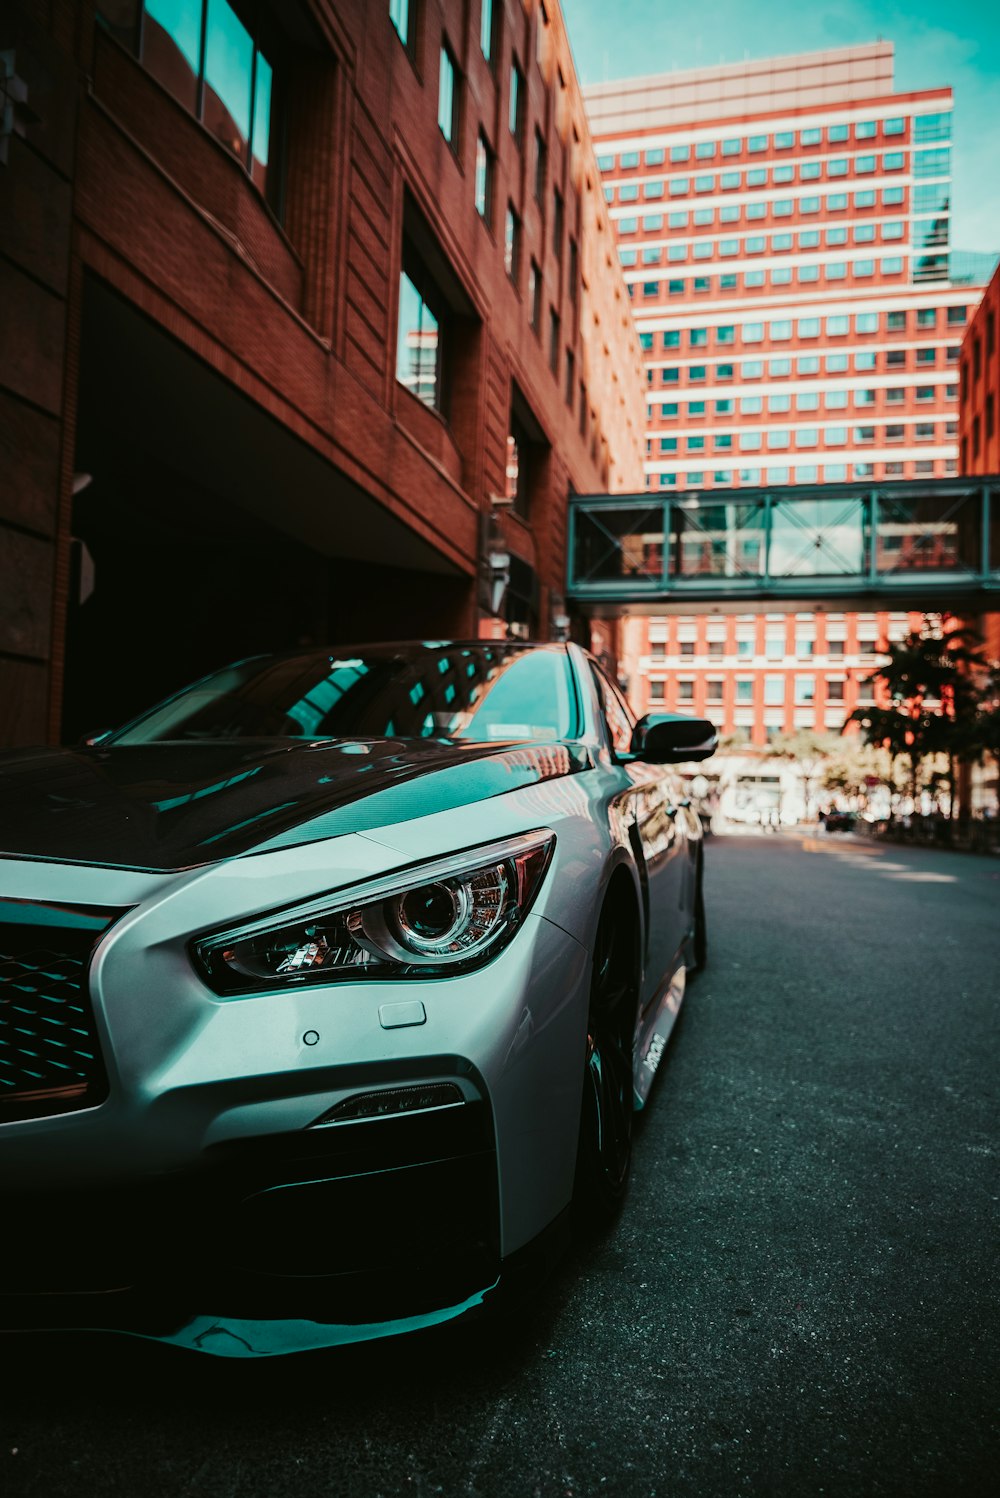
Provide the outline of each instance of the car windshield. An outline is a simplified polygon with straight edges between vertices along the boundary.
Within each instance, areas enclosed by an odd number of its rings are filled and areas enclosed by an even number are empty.
[[[213,741],[243,738],[441,738],[476,741],[522,739],[553,741],[579,736],[579,711],[569,658],[563,647],[521,647],[486,641],[466,644],[366,647],[358,651],[253,658],[216,672],[155,707],[105,739],[101,747],[173,741]]]

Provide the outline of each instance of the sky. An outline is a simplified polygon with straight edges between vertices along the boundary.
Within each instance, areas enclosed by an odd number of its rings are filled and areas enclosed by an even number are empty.
[[[895,87],[902,92],[950,85],[954,92],[952,248],[963,250],[1000,251],[1000,0],[906,0],[905,4],[860,0],[822,0],[817,6],[798,0],[625,0],[560,0],[580,82],[586,84],[667,71],[868,42],[881,38],[895,43]]]

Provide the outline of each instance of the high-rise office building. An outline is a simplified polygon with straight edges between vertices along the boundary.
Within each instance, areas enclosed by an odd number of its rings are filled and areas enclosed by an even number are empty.
[[[949,282],[952,96],[950,89],[895,92],[892,43],[883,43],[597,85],[584,90],[603,182],[646,364],[646,486],[650,491],[697,492],[750,486],[937,478],[958,472],[958,369],[963,331],[981,289]],[[707,680],[707,626],[689,619],[682,627],[706,647],[692,656],[693,684],[676,674],[672,655],[660,675],[647,620],[630,621],[626,631],[626,667],[637,706],[700,707],[727,729],[744,726],[755,742],[796,727],[836,728],[857,701],[858,680],[872,670],[800,659],[792,637],[826,639],[810,616],[789,627],[785,654],[725,666],[722,687]],[[836,639],[884,642],[893,620],[842,616],[833,621]],[[762,620],[742,620],[742,635],[767,633]],[[781,704],[771,669],[789,679]]]

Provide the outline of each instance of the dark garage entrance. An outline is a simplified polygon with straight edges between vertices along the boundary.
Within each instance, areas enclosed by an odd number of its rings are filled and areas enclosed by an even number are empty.
[[[470,628],[471,581],[307,446],[102,284],[90,279],[85,289],[72,534],[75,538],[68,614],[62,738],[70,742],[86,732],[113,725],[200,675],[246,654],[310,644],[463,633]]]

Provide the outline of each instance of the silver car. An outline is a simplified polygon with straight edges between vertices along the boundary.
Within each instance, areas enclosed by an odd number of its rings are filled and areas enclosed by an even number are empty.
[[[376,646],[251,658],[205,678],[121,728],[78,748],[12,751],[0,757],[0,1158],[7,1224],[2,1325],[118,1328],[229,1356],[250,1356],[357,1340],[432,1325],[490,1305],[561,1245],[569,1222],[608,1220],[628,1187],[634,1110],[643,1107],[692,969],[706,960],[701,827],[670,764],[710,756],[716,736],[708,721],[665,715],[636,720],[614,682],[577,646],[470,641]]]

